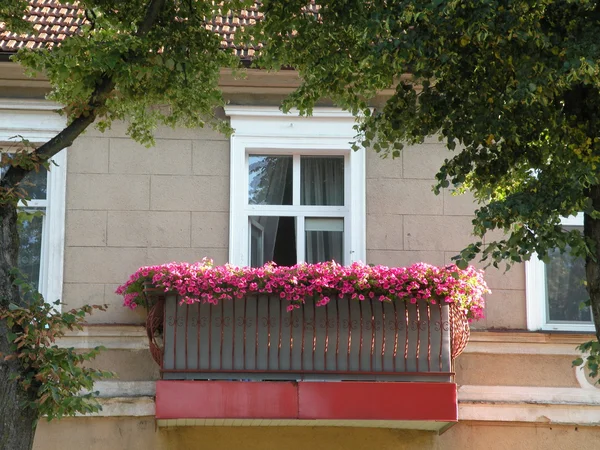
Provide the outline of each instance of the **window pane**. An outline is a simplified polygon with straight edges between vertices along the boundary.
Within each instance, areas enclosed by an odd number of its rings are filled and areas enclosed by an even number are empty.
[[[38,172],[32,171],[26,175],[22,183],[23,188],[28,191],[30,199],[38,200],[47,199],[47,177],[48,171],[42,166]],[[3,177],[8,170],[9,166],[0,167],[0,178]]]
[[[585,267],[583,258],[574,258],[567,253],[560,254],[558,250],[550,252],[551,261],[546,265],[546,274],[548,310],[548,320],[554,322],[560,321],[575,322],[592,322],[589,308],[580,309],[580,305],[589,298],[585,287],[583,283],[585,279]]]
[[[296,240],[296,217],[264,216],[253,216],[249,218],[250,240],[250,263],[252,267],[258,267],[273,260],[277,265],[286,266],[296,265],[297,261]]]
[[[305,220],[305,246],[306,262],[313,263],[328,261],[332,260],[343,264],[344,218],[307,218]]]
[[[344,156],[330,156],[326,157],[310,156],[303,156],[301,159],[301,205],[308,205],[344,206]]]
[[[47,169],[42,167],[38,172],[33,171],[29,173],[25,176],[23,186],[28,192],[31,199],[41,200],[47,198]]]
[[[292,205],[292,191],[293,187],[292,178],[292,156],[267,156],[249,155],[249,204],[260,205]]]
[[[20,245],[18,263],[19,268],[27,280],[31,282],[36,288],[39,288],[39,279],[41,256],[43,216],[29,217],[23,220],[19,220],[18,229],[20,241]]]

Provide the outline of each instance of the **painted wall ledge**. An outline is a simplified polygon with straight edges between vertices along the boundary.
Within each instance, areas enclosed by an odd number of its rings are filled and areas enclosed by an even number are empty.
[[[474,386],[466,385],[458,388],[458,421],[506,422],[569,424],[590,426],[600,425],[600,389],[526,387],[516,386]],[[149,381],[141,382],[105,381],[95,383],[95,389],[100,392],[100,402],[103,406],[103,411],[93,416],[102,417],[127,416],[133,417],[146,416],[156,417],[154,398],[157,382]],[[342,421],[285,419],[197,418],[185,418],[163,419],[158,418],[157,422],[159,426],[169,427],[174,426],[338,426]],[[381,420],[368,425],[389,428],[410,428],[411,423],[407,421],[385,421]],[[366,426],[360,421],[346,421],[346,426]]]
[[[588,334],[579,334],[511,331],[477,331],[472,330],[470,340],[464,352],[469,353],[520,354],[529,354],[578,355],[575,346],[590,339],[592,335]],[[84,349],[102,345],[109,349],[148,349],[146,331],[142,325],[122,324],[99,324],[97,325],[88,325],[81,331],[70,333],[59,341],[59,345]]]

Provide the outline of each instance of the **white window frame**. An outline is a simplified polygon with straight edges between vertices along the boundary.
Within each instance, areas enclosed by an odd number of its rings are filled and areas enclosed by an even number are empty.
[[[527,323],[528,329],[532,331],[566,331],[586,333],[595,331],[594,325],[574,322],[564,322],[562,323],[550,322],[547,315],[548,308],[546,300],[547,295],[546,286],[546,264],[534,254],[525,266],[526,274]],[[573,216],[561,219],[561,225],[568,226],[583,226],[583,212]]]
[[[230,157],[230,216],[229,239],[229,263],[240,266],[249,265],[249,216],[266,215],[280,215],[300,217],[344,217],[344,263],[349,264],[356,261],[364,261],[366,256],[365,223],[365,150],[352,151],[351,146],[356,135],[354,117],[349,113],[336,108],[315,108],[311,117],[299,117],[296,112],[284,114],[276,107],[228,106],[225,110],[235,131],[231,138]],[[301,155],[343,155],[345,159],[344,206],[302,206],[248,205],[248,158],[249,154],[272,155],[291,155],[295,158],[294,171],[300,171],[299,159]],[[303,254],[304,244],[304,222],[300,220],[296,229],[299,260]],[[298,197],[294,204],[299,205],[300,187],[300,173],[294,173],[294,196]]]
[[[47,184],[47,195],[46,200],[32,200],[28,202],[28,209],[45,208],[42,230],[42,241],[40,271],[39,290],[47,302],[53,302],[62,298],[64,266],[65,221],[66,175],[67,151],[66,148],[50,159],[53,163],[48,173]],[[14,145],[17,141],[14,137],[18,135],[35,144],[42,144],[52,138],[66,126],[66,119],[55,112],[60,106],[52,102],[35,100],[28,100],[0,99],[0,148],[5,144]]]

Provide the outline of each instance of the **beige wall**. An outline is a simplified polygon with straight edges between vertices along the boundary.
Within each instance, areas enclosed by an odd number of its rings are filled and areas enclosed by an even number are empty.
[[[226,137],[208,129],[192,130],[161,129],[157,132],[156,147],[148,149],[127,138],[123,124],[117,124],[106,135],[93,130],[77,140],[69,151],[68,164],[64,301],[73,306],[90,303],[109,304],[109,311],[91,317],[91,323],[140,323],[144,314],[122,310],[120,298],[113,294],[116,287],[141,265],[158,264],[175,260],[196,261],[206,256],[214,259],[217,264],[225,263],[228,257],[229,185],[229,141]],[[431,192],[435,173],[448,155],[442,144],[433,138],[424,144],[406,148],[399,159],[383,159],[373,151],[367,151],[367,228],[366,243],[368,264],[405,265],[421,261],[439,265],[445,264],[472,240],[471,218],[475,205],[470,195],[454,196],[447,190],[437,197]],[[474,328],[507,329],[526,329],[524,267],[517,266],[507,273],[491,268],[485,277],[494,293],[487,298],[486,319],[472,324]],[[247,99],[263,104],[270,102],[264,97]]]
[[[123,124],[117,124],[105,135],[91,130],[70,148],[68,159],[64,299],[68,306],[108,303],[109,311],[93,315],[90,322],[97,324],[140,324],[146,312],[125,310],[113,290],[140,266],[178,260],[195,261],[209,256],[222,265],[228,258],[229,197],[229,140],[210,130],[158,130],[156,148],[146,149],[127,138]],[[156,430],[153,418],[118,417],[69,419],[51,424],[41,423],[36,440],[36,449],[128,449],[249,448],[308,448],[455,449],[597,449],[599,429],[594,428],[542,425],[505,425],[461,422],[440,437],[429,433],[379,429],[269,428],[193,428]],[[371,151],[367,153],[367,262],[399,266],[421,261],[439,265],[450,263],[450,258],[471,241],[471,217],[474,205],[470,196],[454,197],[447,191],[436,197],[432,192],[433,176],[448,153],[435,139],[422,145],[405,149],[401,158],[384,160]],[[578,388],[569,353],[538,355],[483,351],[463,354],[456,363],[457,382],[462,385],[489,386],[494,385]],[[487,299],[486,319],[471,325],[477,329],[525,330],[525,269],[520,265],[506,274],[490,269],[485,276],[493,292]],[[126,342],[102,353],[93,365],[117,372],[122,381],[154,380],[160,375],[147,350],[126,350]],[[274,105],[272,96],[237,96],[239,103]]]
[[[186,427],[155,430],[154,419],[148,418],[127,418],[65,419],[57,423],[40,423],[34,446],[35,450],[54,450],[75,449],[98,450],[191,450],[195,449],[250,450],[306,450],[365,450],[369,449],[392,450],[596,450],[600,439],[600,428],[550,425],[510,425],[461,422],[439,436],[433,433],[416,431],[356,428],[286,427]]]
[[[196,261],[206,257],[213,258],[216,264],[226,263],[228,254],[229,166],[229,143],[226,137],[210,130],[162,130],[157,133],[156,146],[148,149],[127,138],[122,125],[118,124],[104,135],[92,130],[76,141],[68,153],[64,290],[64,300],[70,307],[92,303],[109,305],[108,312],[95,314],[90,321],[94,323],[140,323],[145,315],[143,311],[130,312],[121,307],[122,299],[114,294],[114,289],[140,266],[176,261]]]
[[[400,159],[383,159],[373,151],[367,152],[367,262],[371,263],[398,266],[421,262],[439,265],[451,263],[451,258],[475,239],[472,235],[472,215],[477,205],[470,194],[455,196],[447,189],[437,197],[432,191],[436,172],[447,158],[452,155],[437,139],[431,138],[421,145],[404,148]],[[486,298],[486,319],[471,324],[474,329],[526,329],[525,300],[525,281],[524,266],[519,265],[506,272],[491,267],[487,269],[485,278],[493,293]]]

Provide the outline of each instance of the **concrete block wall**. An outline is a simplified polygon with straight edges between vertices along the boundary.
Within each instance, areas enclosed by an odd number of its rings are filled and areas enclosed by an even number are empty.
[[[71,306],[93,303],[109,303],[108,312],[92,316],[91,323],[140,323],[144,313],[124,310],[113,290],[140,266],[175,261],[196,261],[209,256],[218,264],[226,263],[228,255],[229,198],[229,139],[209,129],[187,130],[159,129],[156,136],[156,146],[148,149],[128,139],[123,124],[116,124],[110,132],[102,134],[93,129],[77,140],[68,154],[68,162],[64,301]],[[399,159],[382,159],[373,151],[367,151],[367,237],[367,262],[394,266],[405,265],[421,261],[438,265],[450,263],[452,257],[473,240],[471,222],[476,205],[470,195],[454,196],[447,190],[437,196],[431,191],[436,171],[450,154],[435,138],[421,145],[406,148]],[[486,319],[472,324],[474,328],[526,329],[524,267],[514,267],[509,273],[488,267],[486,278],[493,292],[488,298]]]
[[[216,264],[226,263],[228,255],[229,198],[229,142],[226,137],[208,129],[190,130],[161,130],[157,133],[156,146],[148,149],[134,142],[126,136],[124,126],[117,123],[111,131],[104,134],[91,130],[77,140],[68,152],[64,289],[63,298],[68,307],[86,304],[109,304],[108,312],[91,315],[91,323],[140,323],[145,315],[143,311],[128,311],[122,307],[122,298],[114,294],[115,288],[140,266],[176,261],[196,261],[206,257],[213,258]]]
[[[476,239],[472,235],[472,217],[477,205],[470,193],[456,197],[448,189],[436,196],[432,190],[437,171],[444,161],[453,155],[436,138],[430,138],[421,145],[406,147],[399,158],[393,159],[389,158],[383,159],[373,151],[367,152],[366,184],[367,222],[366,242],[368,263],[396,266],[409,265],[416,262],[424,262],[436,265],[451,264],[451,258]],[[474,329],[526,329],[525,278],[524,265],[518,265],[505,273],[503,269],[486,268],[486,280],[493,293],[486,298],[486,318],[471,324]],[[483,269],[484,264],[474,263]]]

